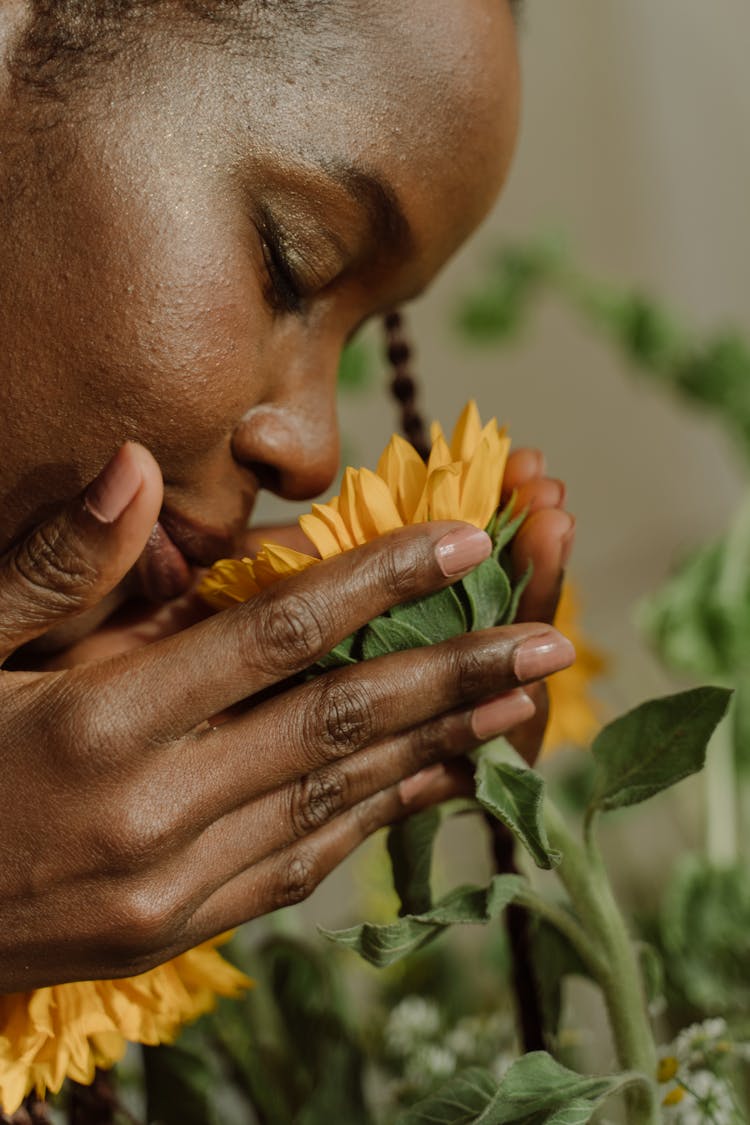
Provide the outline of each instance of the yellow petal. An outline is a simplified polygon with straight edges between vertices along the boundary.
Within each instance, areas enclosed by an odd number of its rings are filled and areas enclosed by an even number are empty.
[[[360,545],[366,542],[368,538],[366,528],[363,524],[362,517],[367,515],[360,509],[358,482],[360,473],[348,466],[344,474],[339,500],[338,511],[348,530],[354,545]]]
[[[435,470],[441,467],[452,463],[453,459],[447,443],[440,432],[433,442],[427,465],[427,471],[428,475]]]
[[[485,528],[496,511],[499,504],[502,479],[502,474],[498,477],[498,459],[489,439],[485,436],[481,440],[468,465],[463,468],[461,488],[460,518],[482,529]]]
[[[460,501],[461,467],[453,462],[436,469],[429,475],[418,511],[415,516],[415,523],[426,520],[459,519]]]
[[[260,588],[265,588],[282,579],[301,573],[319,560],[314,557],[284,546],[272,544],[263,544],[255,561],[255,578]]]
[[[475,401],[471,399],[466,405],[459,418],[454,429],[451,444],[451,453],[453,461],[468,461],[474,453],[479,443],[482,428],[479,413]]]
[[[111,1066],[123,1055],[126,1038],[136,1042],[157,1043],[172,1040],[181,1026],[212,1008],[217,995],[236,996],[253,982],[223,959],[214,947],[220,939],[215,939],[137,977],[120,980],[73,983],[0,997],[0,1106],[6,1114],[14,1114],[26,1094],[35,1088],[41,1097],[48,1089],[56,1093],[67,1077],[87,1084],[93,1080],[96,1066]]]
[[[359,474],[359,498],[358,509],[361,514],[362,525],[366,530],[368,540],[388,532],[402,525],[402,520],[388,486],[382,478],[364,467]]]
[[[422,493],[427,474],[426,465],[413,446],[398,435],[393,436],[378,462],[377,473],[386,483],[395,501],[397,509],[404,524],[410,524]]]
[[[224,609],[248,600],[258,592],[259,588],[254,576],[254,564],[250,558],[238,559],[224,559],[215,563],[201,581],[197,591],[202,598],[215,608]]]
[[[345,523],[338,510],[338,496],[325,505],[313,504],[312,513],[301,516],[299,522],[302,529],[318,550],[322,558],[327,558],[341,553],[354,547],[355,543]]]

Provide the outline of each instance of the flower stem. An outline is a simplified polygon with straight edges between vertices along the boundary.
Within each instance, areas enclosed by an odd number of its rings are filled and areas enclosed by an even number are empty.
[[[629,1089],[626,1093],[630,1125],[659,1125],[660,1115],[654,1084],[657,1062],[656,1048],[647,1012],[645,992],[638,958],[619,907],[615,899],[602,857],[594,836],[594,819],[590,818],[587,824],[585,845],[574,837],[558,810],[547,799],[545,818],[550,843],[563,854],[563,860],[556,871],[568,892],[585,932],[587,944],[581,947],[595,951],[590,967],[602,990],[607,1007],[619,1062],[623,1069],[639,1072],[647,1081]]]
[[[706,853],[711,864],[716,867],[728,866],[738,862],[738,816],[737,779],[734,762],[734,751],[732,725],[727,718],[717,726],[711,739],[706,764]]]

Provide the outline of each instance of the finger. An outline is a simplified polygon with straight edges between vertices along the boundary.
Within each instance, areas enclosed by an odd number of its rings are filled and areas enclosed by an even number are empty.
[[[549,715],[549,698],[547,686],[545,682],[530,684],[526,690],[533,703],[535,710],[531,716],[506,732],[505,736],[513,747],[530,766],[534,765],[539,755]]]
[[[214,881],[211,890],[280,849],[306,837],[345,812],[381,792],[403,783],[400,792],[402,800],[411,798],[423,786],[425,770],[471,751],[483,742],[506,731],[533,714],[534,706],[524,692],[520,690],[484,702],[478,706],[443,716],[378,745],[352,755],[306,775],[264,797],[259,797],[208,825],[183,856],[187,868],[209,872]]]
[[[565,502],[566,490],[564,483],[560,480],[549,478],[538,478],[525,483],[518,488],[516,495],[516,508],[518,512],[524,511],[529,515],[544,508],[554,509],[563,507]]]
[[[64,621],[98,604],[125,576],[143,550],[156,521],[162,501],[162,479],[157,463],[144,447],[127,442],[83,494],[11,548],[0,561],[0,659],[4,660],[17,648]]]
[[[125,703],[129,699],[132,724],[142,720],[149,737],[169,740],[180,736],[207,718],[307,668],[348,635],[397,603],[409,601],[447,586],[487,557],[492,546],[487,535],[471,525],[442,521],[398,530],[282,581],[247,602],[127,657],[127,664],[114,660],[107,668]],[[97,676],[106,675],[107,669],[98,667]]]
[[[552,622],[558,604],[565,569],[573,544],[575,528],[575,520],[569,513],[557,510],[542,510],[531,514],[518,531],[512,546],[512,557],[514,569],[517,575],[524,574],[530,562],[533,568],[531,578],[520,602],[517,620]]]
[[[512,452],[508,458],[503,479],[502,490],[502,501],[507,502],[513,492],[519,489],[530,481],[544,476],[546,469],[546,460],[540,450],[523,448]]]
[[[396,653],[324,676],[266,702],[201,737],[179,743],[170,752],[181,765],[184,796],[192,823],[215,818],[217,808],[225,812],[258,795],[350,756],[454,710],[499,695],[568,666],[574,659],[573,647],[557,631],[544,625],[516,625],[466,635],[432,647]],[[258,752],[258,747],[273,746],[273,756]],[[218,761],[222,769],[211,768]]]
[[[368,837],[380,829],[408,815],[454,797],[473,795],[474,789],[471,774],[462,763],[454,763],[447,767],[441,767],[427,777],[423,789],[405,800],[397,785],[378,794],[353,808],[309,836],[237,875],[212,893],[192,917],[188,926],[192,942],[233,927],[252,918],[301,901],[309,896],[327,874]]]

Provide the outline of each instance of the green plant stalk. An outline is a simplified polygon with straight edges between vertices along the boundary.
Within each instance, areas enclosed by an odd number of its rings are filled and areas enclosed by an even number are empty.
[[[593,817],[587,825],[585,846],[573,836],[560,813],[548,799],[545,803],[545,821],[550,843],[564,855],[556,872],[566,889],[586,932],[587,941],[597,952],[590,965],[605,999],[619,1061],[623,1069],[639,1072],[647,1081],[626,1091],[630,1125],[660,1125],[660,1112],[654,1082],[657,1065],[656,1047],[648,1016],[645,992],[638,958],[619,907],[615,899],[604,863],[593,835]]]

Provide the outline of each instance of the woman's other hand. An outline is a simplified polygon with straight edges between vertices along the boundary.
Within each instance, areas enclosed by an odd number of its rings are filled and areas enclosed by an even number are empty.
[[[345,855],[374,830],[416,809],[466,790],[466,774],[450,763],[483,740],[517,725],[534,711],[523,687],[572,662],[572,646],[545,624],[524,624],[467,635],[433,647],[391,655],[299,683],[293,678],[352,631],[393,605],[439,590],[480,562],[490,548],[486,535],[464,524],[436,523],[401,530],[277,585],[247,603],[145,647],[97,662],[48,672],[4,671],[0,680],[0,742],[6,797],[0,831],[4,861],[0,875],[0,991],[15,991],[59,981],[135,974],[239,922],[304,898]],[[0,655],[5,662],[25,643],[101,601],[134,564],[158,515],[162,483],[157,465],[143,448],[127,445],[86,493],[4,556],[0,569]],[[211,717],[249,699],[253,704],[216,726]]]

